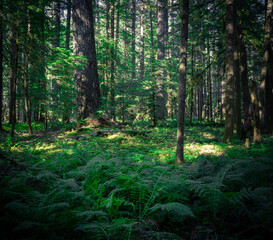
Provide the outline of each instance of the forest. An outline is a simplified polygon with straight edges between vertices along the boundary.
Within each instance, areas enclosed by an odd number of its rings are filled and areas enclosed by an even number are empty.
[[[88,240],[160,240],[273,240],[273,0],[17,0],[0,0],[0,239],[7,240]]]

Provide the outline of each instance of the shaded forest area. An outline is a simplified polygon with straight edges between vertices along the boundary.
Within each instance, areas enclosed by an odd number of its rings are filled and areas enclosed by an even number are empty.
[[[0,239],[133,239],[248,240],[273,239],[273,13],[273,0],[45,0],[0,0]]]

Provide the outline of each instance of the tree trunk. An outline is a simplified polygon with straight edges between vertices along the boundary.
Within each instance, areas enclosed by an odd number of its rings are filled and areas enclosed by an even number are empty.
[[[70,48],[70,44],[71,22],[71,0],[67,0],[67,10],[66,27],[66,37],[65,46],[66,50],[69,50]],[[68,101],[64,101],[63,104],[64,108],[62,116],[62,122],[64,123],[68,123],[70,121],[69,116],[71,113],[70,109],[69,111],[68,108],[69,103]]]
[[[241,85],[240,72],[239,49],[238,30],[236,24],[235,25],[235,29],[234,48],[234,68],[235,86],[235,90],[236,88],[235,95],[235,114],[236,130],[237,136],[239,139],[242,131],[241,114]]]
[[[184,161],[184,130],[185,112],[185,108],[186,86],[186,78],[187,56],[187,50],[188,32],[189,10],[189,0],[183,0],[182,6],[181,25],[181,37],[180,54],[179,73],[179,77],[178,100],[178,105],[177,128],[177,139],[176,162],[178,163],[183,163]]]
[[[272,131],[273,117],[273,112],[272,108],[273,102],[273,25],[273,0],[267,0],[266,12],[265,27],[264,47],[263,64],[261,75],[260,98],[262,109],[264,113],[265,126],[267,131],[270,132]]]
[[[16,30],[14,25],[12,24],[11,28],[10,29],[10,114],[9,112],[10,116],[9,122],[12,124],[11,137],[14,137],[14,133],[16,121],[16,81],[17,75],[18,55],[18,47],[16,39],[19,36],[16,36]]]
[[[84,56],[86,57],[87,61],[82,69],[77,69],[74,76],[77,92],[77,104],[79,115],[79,119],[86,118],[96,113],[99,108],[101,103],[101,99],[99,86],[97,66],[95,43],[94,32],[93,11],[93,7],[91,3],[87,0],[73,0],[73,6],[72,4],[73,14],[73,26],[74,34],[73,32],[74,42],[74,54]]]
[[[67,11],[66,26],[66,40],[65,44],[66,50],[69,50],[70,46],[70,37],[71,29],[70,31],[71,25],[70,27],[71,23],[70,24],[71,20],[71,0],[67,0]]]
[[[252,80],[251,81],[250,83],[251,87],[251,97],[253,105],[253,114],[254,126],[254,130],[253,141],[256,142],[260,142],[261,140],[261,127],[260,123],[259,106],[259,101],[258,94],[257,83]]]
[[[27,26],[27,34],[25,37],[25,42],[24,61],[24,103],[25,111],[26,123],[27,121],[29,135],[32,135],[33,133],[31,125],[31,119],[29,107],[29,103],[28,86],[28,76],[29,70],[28,72],[29,62],[29,53],[28,46],[30,45],[29,42],[28,37],[30,34],[30,24],[28,21]],[[26,10],[26,14],[27,16],[27,12]]]
[[[157,56],[157,60],[159,61],[158,65],[158,69],[156,85],[156,115],[157,119],[161,120],[165,119],[167,114],[166,103],[166,97],[165,84],[164,71],[164,67],[162,66],[162,62],[165,58],[165,35],[166,17],[165,8],[167,8],[167,0],[158,0],[158,14],[157,18],[158,20],[157,27],[158,45]]]
[[[150,25],[151,43],[151,57],[152,75],[152,117],[153,127],[156,127],[157,123],[156,112],[156,104],[155,93],[156,89],[155,76],[155,66],[154,68],[155,60],[155,53],[154,46],[153,29],[153,22],[152,13],[152,9],[151,5],[150,0],[149,0],[150,12],[149,14],[150,18]]]
[[[145,45],[144,38],[144,33],[145,21],[144,23],[145,17],[145,9],[144,0],[141,0],[141,4],[140,25],[140,58],[140,75],[139,77],[141,84],[144,80],[144,49]]]
[[[54,34],[53,36],[52,43],[53,53],[55,53],[55,48],[61,47],[60,46],[60,35],[61,21],[61,17],[60,0],[58,0],[53,2],[53,23],[54,21],[53,30]],[[52,82],[53,102],[53,107],[55,111],[54,112],[59,112],[55,110],[58,110],[59,108],[59,97],[60,87],[58,83],[57,82],[57,76],[59,71],[58,70],[58,66],[55,66],[54,68]]]
[[[240,57],[240,67],[241,79],[243,94],[243,107],[244,119],[244,123],[241,136],[241,139],[250,139],[251,131],[251,100],[249,90],[248,74],[247,57],[246,48],[243,37],[243,35],[240,25],[238,28],[239,41]]]
[[[2,130],[2,126],[3,112],[3,30],[2,15],[0,15],[0,131]],[[0,2],[0,12],[2,12],[3,8],[2,0]]]
[[[194,102],[194,95],[193,97],[194,91],[194,83],[193,78],[194,70],[193,66],[194,62],[193,56],[194,58],[193,45],[192,43],[191,56],[191,80],[192,80],[190,88],[190,123],[192,123]]]
[[[132,81],[134,81],[136,77],[136,45],[136,13],[136,0],[132,0],[132,40],[131,44],[132,50],[132,76],[131,74]]]
[[[115,53],[114,38],[114,13],[115,7],[114,9],[114,4],[112,1],[110,8],[110,17],[111,23],[110,32],[112,44],[111,45],[111,51],[110,49],[111,55],[111,62],[110,67],[111,65],[110,80],[110,99],[111,111],[110,109],[111,115],[111,119],[112,117],[115,121],[116,116],[115,111],[115,61],[114,57]]]
[[[226,112],[225,125],[224,142],[229,141],[233,138],[234,122],[233,115],[234,117],[234,95],[233,97],[234,91],[234,41],[233,41],[235,36],[234,27],[235,13],[234,15],[235,0],[226,0],[226,87],[225,98]]]

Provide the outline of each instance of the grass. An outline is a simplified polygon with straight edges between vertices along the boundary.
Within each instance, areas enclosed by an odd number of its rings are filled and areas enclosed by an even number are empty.
[[[26,135],[26,127],[18,125],[19,136],[13,141],[5,136],[1,136],[0,189],[0,235],[0,239],[270,239],[272,235],[273,197],[272,185],[273,155],[273,137],[266,136],[261,144],[253,144],[247,149],[241,141],[234,141],[228,144],[222,143],[223,131],[221,124],[195,124],[186,126],[185,165],[175,165],[175,151],[176,129],[170,124],[158,128],[152,129],[146,134],[131,135],[125,132],[116,132],[103,136],[96,136],[97,129],[85,128],[82,132],[62,130],[43,135],[38,132],[31,138]]]

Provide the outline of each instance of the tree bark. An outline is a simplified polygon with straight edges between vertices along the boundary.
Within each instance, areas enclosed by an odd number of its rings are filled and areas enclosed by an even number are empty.
[[[165,35],[166,17],[165,9],[167,8],[167,0],[158,0],[158,13],[157,20],[158,18],[157,29],[158,43],[157,58],[158,62],[159,60],[158,67],[156,86],[156,115],[157,119],[161,120],[165,119],[167,114],[166,103],[166,97],[167,97],[165,88],[164,67],[162,66],[162,62],[165,58],[165,43],[166,39]]]
[[[65,44],[66,50],[69,50],[70,42],[70,38],[71,28],[70,30],[71,26],[70,27],[71,23],[71,0],[67,0],[67,11],[66,26],[66,40]]]
[[[184,132],[185,112],[185,108],[186,86],[186,79],[187,57],[187,50],[188,32],[189,10],[189,0],[183,0],[182,6],[181,23],[182,21],[181,28],[181,37],[180,52],[179,73],[179,77],[178,100],[178,104],[177,127],[177,140],[176,161],[178,163],[183,163],[184,161]]]
[[[243,95],[243,106],[244,122],[242,130],[241,139],[250,139],[251,133],[251,100],[249,90],[248,72],[247,57],[246,47],[244,42],[243,35],[242,31],[240,26],[239,25],[238,31],[239,39],[240,59],[240,70],[242,87]]]
[[[150,25],[151,43],[151,56],[152,80],[152,117],[153,127],[156,127],[157,123],[156,112],[156,105],[155,92],[156,88],[155,77],[155,66],[154,68],[155,60],[155,53],[154,46],[153,29],[153,24],[152,9],[150,0],[149,1],[150,10],[149,14],[150,20]]]
[[[114,57],[115,53],[114,38],[114,13],[115,11],[114,4],[115,3],[111,2],[110,11],[111,26],[110,28],[111,42],[112,40],[111,48],[110,53],[111,51],[111,68],[110,77],[111,75],[110,82],[110,102],[111,108],[110,113],[111,111],[111,116],[115,121],[116,116],[115,111],[115,61]]]
[[[74,42],[74,54],[86,57],[87,61],[82,69],[77,69],[74,76],[77,92],[77,105],[80,119],[86,118],[96,113],[99,108],[101,104],[101,100],[98,77],[96,54],[94,32],[93,11],[93,7],[91,3],[87,0],[73,0],[73,6],[72,4],[73,14],[73,26],[74,34],[73,32]]]
[[[131,77],[133,81],[135,80],[136,76],[136,44],[136,40],[135,42],[136,36],[136,0],[132,0],[132,40],[131,44],[132,50],[132,73]]]
[[[235,29],[234,48],[234,68],[235,86],[235,90],[236,88],[235,95],[235,112],[236,132],[237,136],[239,139],[242,131],[241,114],[241,88],[240,69],[239,49],[238,30],[236,24],[235,25]]]
[[[270,132],[272,131],[273,117],[273,112],[272,108],[273,100],[273,25],[273,0],[267,0],[266,10],[265,27],[264,47],[263,64],[261,75],[260,98],[262,109],[261,109],[264,114],[265,126],[267,131]]]
[[[233,42],[235,35],[234,31],[235,13],[234,15],[235,0],[226,0],[226,79],[225,106],[226,110],[225,127],[224,140],[225,142],[229,141],[233,138],[234,122],[234,117],[233,119],[234,113],[234,70],[234,40]]]
[[[12,22],[12,25],[10,29],[10,109],[9,118],[10,116],[9,122],[12,124],[11,137],[14,137],[14,133],[16,121],[16,81],[17,75],[18,55],[18,47],[16,39],[18,37],[16,34],[16,30],[14,25]]]
[[[66,37],[65,46],[66,50],[69,50],[70,48],[70,42],[71,24],[71,0],[67,0],[67,10],[66,27]],[[71,112],[70,109],[68,112],[69,103],[66,101],[63,102],[64,107],[62,121],[64,123],[68,123],[70,121],[69,116]]]
[[[3,30],[2,15],[0,15],[0,131],[2,130],[3,106]],[[3,8],[3,1],[1,0],[0,3],[0,12],[2,12]]]
[[[28,48],[30,44],[28,38],[30,34],[30,24],[31,23],[27,22],[26,30],[27,33],[25,37],[25,42],[24,61],[24,99],[25,115],[28,128],[29,135],[32,135],[33,133],[31,125],[31,118],[29,106],[29,102],[28,85],[28,76],[29,70],[28,72],[29,66],[29,52]],[[27,12],[26,10],[26,14],[27,16]]]
[[[253,113],[254,127],[253,141],[256,142],[260,142],[261,140],[261,127],[260,123],[259,106],[259,98],[258,94],[257,83],[252,80],[251,81],[250,83],[251,87],[251,97],[253,105]]]
[[[145,44],[144,37],[144,33],[145,21],[144,23],[145,17],[145,9],[144,0],[141,0],[141,6],[140,13],[141,11],[140,18],[140,51],[140,73],[139,77],[141,84],[144,80],[144,50]]]

